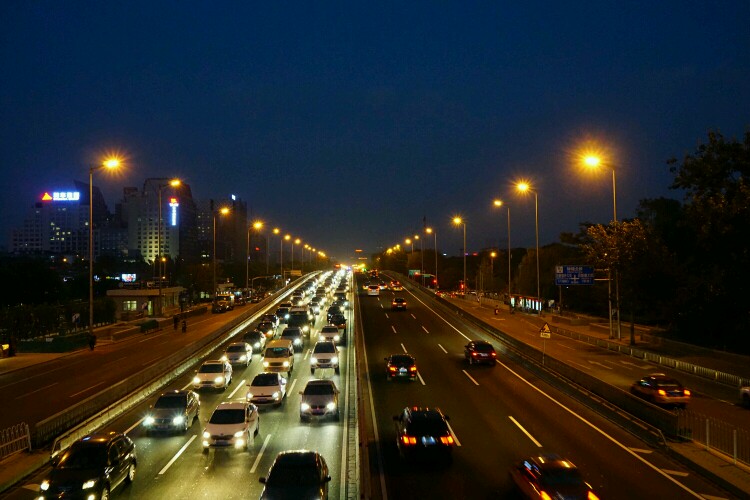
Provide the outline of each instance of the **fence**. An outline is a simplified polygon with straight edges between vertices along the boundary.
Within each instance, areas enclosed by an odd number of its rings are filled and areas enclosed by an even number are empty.
[[[31,450],[31,439],[29,427],[25,422],[0,430],[0,460],[20,451]]]
[[[678,435],[684,439],[688,439],[703,446],[708,450],[718,451],[729,457],[735,465],[739,462],[750,466],[750,432],[732,425],[726,422],[689,410],[677,410],[678,418]]]

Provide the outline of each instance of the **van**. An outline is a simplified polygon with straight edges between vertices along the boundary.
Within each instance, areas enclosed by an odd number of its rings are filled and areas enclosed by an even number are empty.
[[[279,372],[291,374],[294,366],[294,349],[293,342],[289,340],[273,340],[266,345],[263,356],[263,363],[264,371],[269,372]]]

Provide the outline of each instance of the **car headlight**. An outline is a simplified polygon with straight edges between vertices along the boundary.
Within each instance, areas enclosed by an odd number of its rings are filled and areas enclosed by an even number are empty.
[[[239,431],[234,434],[235,439],[236,438],[240,438],[244,435],[244,431]]]
[[[94,487],[96,483],[96,479],[92,479],[92,480],[85,481],[82,486],[83,491],[84,490],[89,489]]]
[[[193,384],[199,384],[201,381],[199,377],[194,377],[193,382]]]
[[[228,359],[227,355],[225,354],[226,355],[222,355],[220,359],[222,361],[227,361]]]
[[[284,317],[285,319],[289,319],[289,314],[285,314]]]
[[[223,376],[219,376],[214,379],[214,382],[217,384],[222,383],[224,381],[224,377]]]
[[[40,485],[40,489],[43,491],[47,491],[49,488],[50,484],[48,480],[43,480]]]
[[[309,404],[305,403],[301,403],[300,407],[301,411],[308,411],[310,408]]]
[[[241,355],[239,359],[241,360],[239,361],[243,361],[247,360],[247,356],[245,355]]]
[[[204,431],[202,435],[202,436],[204,439],[208,439],[212,436],[211,435],[208,431]]]
[[[253,345],[253,346],[255,349],[259,349],[260,347],[260,342],[255,342]]]
[[[263,364],[264,367],[269,367],[270,365],[271,364],[267,361],[264,361]]]
[[[302,342],[301,339],[298,338],[294,340],[294,345],[301,345]]]
[[[185,421],[185,417],[181,415],[174,417],[172,423],[175,425],[180,425],[184,423]]]
[[[334,341],[337,342],[340,340],[340,336],[339,335],[335,335],[334,337]]]
[[[272,396],[273,399],[278,399],[280,395],[281,394],[277,391],[273,393]]]
[[[338,357],[335,356],[331,358],[331,362],[334,363],[338,363]]]
[[[333,402],[331,402],[327,404],[326,407],[328,410],[332,410],[336,408],[336,404]]]
[[[246,396],[246,397],[248,400],[253,398],[255,396],[252,393],[248,392]]]
[[[151,416],[146,416],[144,420],[144,424],[145,426],[149,426],[153,425],[154,421],[155,421],[153,417]]]
[[[283,367],[289,367],[290,363],[288,361],[284,361],[283,363]]]
[[[318,362],[317,358],[315,357],[311,357],[311,363],[313,364],[317,364]]]

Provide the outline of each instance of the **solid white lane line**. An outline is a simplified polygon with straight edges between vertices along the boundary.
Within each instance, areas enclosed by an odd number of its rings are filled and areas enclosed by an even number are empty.
[[[411,317],[416,320],[416,318],[414,314],[412,313],[410,313]]]
[[[250,473],[255,473],[256,470],[262,457],[265,450],[271,438],[272,434],[268,434],[265,439],[260,451],[250,470]]]
[[[389,318],[388,313],[385,313],[385,316],[388,320]]]
[[[305,353],[303,357],[303,359],[307,359],[311,352],[311,351],[309,348]]]
[[[86,392],[100,385],[103,385],[104,383],[105,382],[100,382],[88,388],[78,392],[69,396],[71,398]]]
[[[164,467],[157,475],[163,475],[171,466],[181,455],[186,449],[197,437],[197,435],[192,435],[191,437],[183,446],[173,457]]]
[[[425,333],[429,333],[429,332],[423,325],[422,328],[423,329]]]
[[[573,347],[571,347],[561,343],[556,344],[560,347],[561,347],[572,350],[577,350]]]
[[[287,395],[292,392],[293,389],[297,381],[297,378],[295,378],[292,382],[287,389]]]
[[[418,370],[417,375],[422,385],[425,386],[426,384],[423,379],[420,372]]]
[[[635,452],[640,453],[647,454],[651,454],[652,452],[652,450],[642,449],[637,448],[629,447],[629,449]]]
[[[537,446],[537,447],[541,448],[542,444],[535,439],[514,417],[510,416],[508,418]]]
[[[603,368],[607,369],[612,370],[612,368],[601,363],[596,361],[589,360],[587,361],[591,364],[597,365]]]
[[[689,473],[678,471],[666,469],[661,469],[666,473],[675,476],[682,477],[686,477],[690,474]]]
[[[242,387],[244,387],[246,380],[244,379],[240,381],[240,382],[237,386],[230,394],[228,398],[229,400],[233,399],[236,392]]]
[[[142,418],[136,422],[130,427],[124,431],[124,434],[128,434],[135,428],[141,424],[145,418]]]
[[[382,303],[381,305],[380,303],[380,307],[383,308],[384,308]]]
[[[592,367],[587,365],[584,365],[573,360],[569,359],[568,358],[567,362],[572,363],[581,367],[587,370],[591,370]]]
[[[391,325],[393,326],[391,326],[393,333],[397,333],[396,328],[395,330],[395,326]]]
[[[460,447],[462,446],[454,431],[451,426],[449,422],[446,422],[447,425],[450,432],[454,439],[456,446]]]
[[[42,391],[51,387],[57,384],[59,382],[55,382],[46,386],[35,390],[16,397],[16,400],[24,398],[38,392]]]
[[[553,397],[527,380],[508,366],[498,360],[499,364],[531,388],[551,401],[551,402],[567,412],[595,431],[615,445],[623,450],[642,463],[663,476],[677,486],[696,498],[703,498],[702,496],[664,472],[659,468],[634,452],[601,429],[574,411],[558,401]]]
[[[477,386],[479,386],[479,384],[466,370],[462,370],[463,373]]]
[[[403,343],[400,344],[404,352],[404,353],[408,353],[408,352]]]
[[[440,349],[446,354],[448,354],[448,351],[446,350],[445,349],[442,345],[438,343],[439,344],[437,344]]]

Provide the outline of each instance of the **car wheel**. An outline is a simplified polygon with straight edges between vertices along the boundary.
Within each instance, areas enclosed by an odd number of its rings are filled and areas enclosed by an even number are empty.
[[[190,426],[192,425],[193,421],[186,418],[184,423],[183,426],[182,433],[185,434],[186,434]]]
[[[107,487],[106,485],[102,492],[100,498],[102,500],[108,500],[110,496],[110,493],[108,485]]]
[[[136,466],[135,462],[132,462],[129,467],[128,470],[125,480],[127,484],[131,484],[133,482],[136,475]]]
[[[259,417],[256,424],[256,427],[253,435],[256,436],[259,434]]]
[[[311,368],[311,375],[314,375],[315,373],[315,369],[313,368]]]
[[[469,365],[472,365],[473,363],[473,359],[470,357],[468,357],[468,361]]]
[[[340,368],[338,367],[335,368],[335,373],[338,374],[340,373]]]
[[[750,395],[744,393],[742,402],[744,407],[746,408],[750,408]]]

